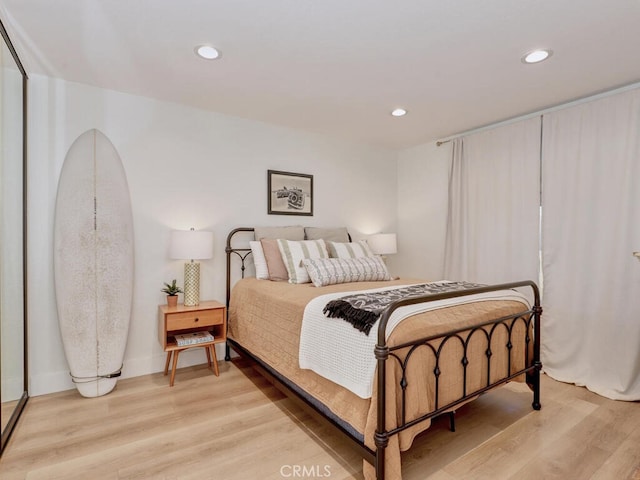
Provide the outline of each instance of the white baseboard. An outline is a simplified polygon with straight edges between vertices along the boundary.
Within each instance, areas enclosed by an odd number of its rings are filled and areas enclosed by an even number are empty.
[[[62,371],[31,376],[29,382],[29,396],[36,396],[68,390],[76,388],[70,378],[69,370]],[[121,378],[131,378],[163,371],[166,359],[166,353],[163,352],[149,357],[145,357],[132,359],[125,359],[123,366]],[[181,368],[201,364],[206,362],[206,355],[203,349],[199,348],[194,348],[181,353],[179,357],[178,368]],[[224,345],[219,343],[216,347],[216,354],[219,361],[224,361]]]

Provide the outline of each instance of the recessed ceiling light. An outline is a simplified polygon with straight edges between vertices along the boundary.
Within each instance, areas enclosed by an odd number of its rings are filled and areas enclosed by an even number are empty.
[[[540,62],[547,59],[554,53],[550,50],[535,50],[528,53],[522,57],[522,62],[526,64],[531,64]]]
[[[407,110],[406,110],[402,108],[395,108],[391,113],[391,115],[395,117],[399,117],[403,116],[407,114]]]
[[[195,47],[195,53],[200,57],[209,60],[218,59],[221,53],[215,48],[211,46],[207,45],[203,45]]]

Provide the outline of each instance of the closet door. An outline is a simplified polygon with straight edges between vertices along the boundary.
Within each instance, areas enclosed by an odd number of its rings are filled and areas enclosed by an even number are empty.
[[[0,420],[1,433],[0,442],[0,453],[4,447],[27,400],[26,352],[25,247],[24,169],[25,161],[25,100],[26,76],[1,22],[0,29],[3,39],[0,49],[0,259],[0,397],[1,401]]]

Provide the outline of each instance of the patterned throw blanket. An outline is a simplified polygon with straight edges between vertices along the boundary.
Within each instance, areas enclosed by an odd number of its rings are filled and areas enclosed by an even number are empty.
[[[330,318],[342,318],[353,325],[358,330],[368,335],[372,327],[380,317],[383,311],[393,302],[410,297],[417,297],[421,296],[475,288],[486,285],[467,282],[434,282],[424,284],[412,285],[384,291],[365,293],[350,295],[331,301],[324,306],[323,313]]]

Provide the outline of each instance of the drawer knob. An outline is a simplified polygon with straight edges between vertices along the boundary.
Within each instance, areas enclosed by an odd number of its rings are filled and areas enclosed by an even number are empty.
[[[196,317],[194,321],[197,322],[199,321],[199,318]]]

